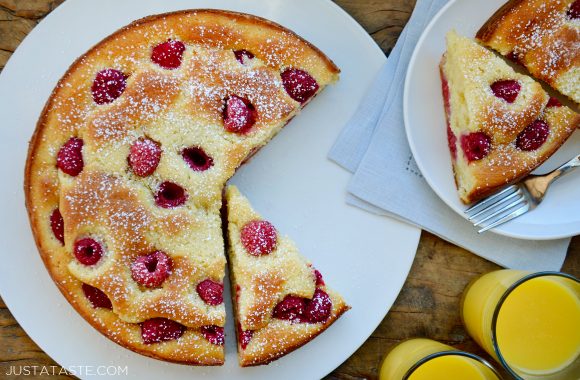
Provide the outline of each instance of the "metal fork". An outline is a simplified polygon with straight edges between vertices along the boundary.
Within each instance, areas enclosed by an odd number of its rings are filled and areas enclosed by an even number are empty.
[[[536,208],[542,201],[550,185],[556,180],[580,165],[580,154],[546,175],[530,175],[520,182],[510,186],[482,200],[465,210],[469,220],[473,223],[475,227],[483,227],[477,231],[481,233],[507,222],[528,212]]]

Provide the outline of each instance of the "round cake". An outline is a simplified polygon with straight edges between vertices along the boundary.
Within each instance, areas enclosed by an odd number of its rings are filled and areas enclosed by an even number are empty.
[[[218,10],[189,10],[153,16],[138,20],[106,38],[73,63],[48,99],[30,143],[25,176],[26,203],[35,240],[43,260],[55,283],[74,308],[96,329],[119,344],[141,354],[169,361],[200,365],[221,365],[224,360],[224,327],[223,283],[226,262],[220,212],[223,188],[238,167],[268,141],[324,87],[338,79],[339,69],[319,50],[289,30],[267,20],[250,15]]]

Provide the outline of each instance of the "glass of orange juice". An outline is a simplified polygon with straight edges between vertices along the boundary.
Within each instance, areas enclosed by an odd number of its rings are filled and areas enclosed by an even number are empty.
[[[462,318],[469,334],[516,379],[569,380],[580,380],[580,281],[571,275],[558,272],[545,272],[533,273],[515,270],[500,270],[483,275],[468,286],[464,293],[461,308]]]
[[[417,338],[408,340],[396,346],[386,357],[381,367],[379,379],[384,380],[501,380],[500,376],[493,367],[485,360],[473,354],[457,350],[447,345],[428,339]]]

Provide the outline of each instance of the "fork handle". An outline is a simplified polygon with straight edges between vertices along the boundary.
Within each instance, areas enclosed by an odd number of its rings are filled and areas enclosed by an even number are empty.
[[[550,183],[570,172],[574,169],[580,166],[580,155],[577,155],[577,156],[573,158],[569,161],[565,163],[547,175],[548,178]]]

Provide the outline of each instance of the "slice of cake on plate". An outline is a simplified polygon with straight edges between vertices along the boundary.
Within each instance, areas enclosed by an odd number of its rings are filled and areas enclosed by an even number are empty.
[[[526,67],[533,76],[544,81],[563,94],[580,104],[580,0],[510,0],[491,17],[477,33],[477,39],[487,46],[516,62]]]
[[[339,294],[327,287],[320,273],[302,256],[292,240],[279,234],[273,225],[260,216],[235,186],[229,186],[226,191],[230,276],[237,328],[239,361],[241,366],[250,366],[266,364],[304,345],[326,329],[350,308]]]
[[[469,204],[494,192],[507,184],[515,182],[527,175],[555,152],[573,132],[580,122],[580,116],[547,94],[537,82],[526,76],[517,73],[499,57],[473,40],[463,37],[452,31],[447,36],[447,48],[440,65],[444,103],[447,121],[447,134],[455,179],[460,198],[464,203]]]

